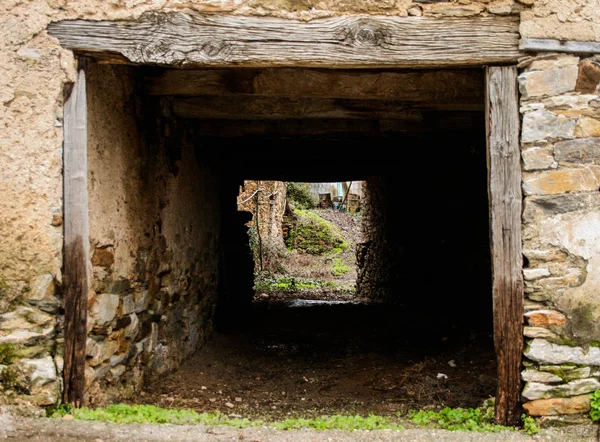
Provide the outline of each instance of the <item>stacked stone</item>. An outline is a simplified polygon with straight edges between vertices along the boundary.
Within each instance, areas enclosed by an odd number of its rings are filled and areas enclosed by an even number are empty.
[[[55,282],[52,275],[46,274],[35,279],[30,287],[26,287],[22,296],[16,299],[11,311],[0,315],[0,396],[4,395],[10,401],[18,399],[41,406],[53,404],[58,396],[61,388],[59,378],[63,368],[62,349],[62,338],[57,335],[57,317],[61,304],[57,295]]]
[[[596,58],[582,59],[576,56],[561,54],[551,54],[532,58],[521,64],[524,69],[519,78],[521,97],[522,128],[523,190],[525,196],[523,237],[524,245],[525,314],[526,358],[522,378],[526,383],[523,391],[524,409],[532,416],[553,416],[586,414],[590,408],[590,393],[600,388],[600,348],[595,347],[600,341],[600,294],[594,289],[596,276],[600,271],[600,112],[600,60]]]

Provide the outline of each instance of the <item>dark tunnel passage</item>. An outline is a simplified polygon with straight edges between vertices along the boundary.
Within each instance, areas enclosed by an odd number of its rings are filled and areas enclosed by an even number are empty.
[[[183,364],[182,368],[148,391],[142,402],[164,404],[165,398],[177,398],[169,405],[276,419],[285,417],[341,413],[376,413],[388,415],[426,407],[476,407],[495,393],[495,359],[491,336],[492,315],[485,134],[482,113],[437,116],[430,124],[438,129],[415,134],[331,135],[303,137],[239,137],[201,138],[203,149],[221,152],[215,159],[227,172],[227,181],[231,183],[222,219],[224,262],[217,308],[217,332],[207,345]],[[247,261],[247,238],[235,202],[236,189],[244,179],[318,181],[347,179],[365,179],[367,188],[367,206],[363,215],[365,242],[358,245],[358,294],[369,302],[253,301],[253,265]]]

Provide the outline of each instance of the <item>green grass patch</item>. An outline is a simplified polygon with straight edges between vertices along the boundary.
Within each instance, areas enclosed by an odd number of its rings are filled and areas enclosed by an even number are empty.
[[[422,426],[433,426],[452,431],[491,432],[499,432],[509,430],[514,430],[514,428],[493,424],[493,408],[484,409],[478,408],[474,409],[452,408],[447,407],[440,411],[427,411],[423,410],[411,413],[409,417],[413,423]]]
[[[333,266],[331,267],[331,271],[334,276],[339,277],[337,276],[342,276],[350,271],[350,267],[340,258],[334,258],[333,262]]]
[[[313,211],[296,209],[297,221],[290,231],[288,238],[286,240],[286,246],[291,250],[297,250],[301,252],[316,255],[320,255],[337,250],[342,251],[347,249],[348,245],[338,227],[322,218]]]
[[[358,416],[344,416],[340,415],[324,416],[312,419],[296,418],[270,422],[259,420],[252,420],[245,418],[232,418],[222,413],[200,413],[190,410],[166,409],[150,405],[137,405],[115,404],[107,407],[94,409],[86,408],[75,409],[68,406],[61,406],[53,410],[51,417],[62,418],[68,413],[80,420],[100,421],[120,423],[187,424],[218,425],[231,426],[237,428],[245,428],[257,426],[269,426],[283,430],[301,429],[330,430],[373,430],[386,429],[399,430],[404,429],[386,417],[371,415],[366,417]]]
[[[317,291],[325,293],[355,294],[357,288],[353,285],[351,286],[339,284],[334,281],[328,281],[306,278],[290,276],[277,276],[267,273],[255,273],[254,291],[258,293],[293,293],[312,292]]]

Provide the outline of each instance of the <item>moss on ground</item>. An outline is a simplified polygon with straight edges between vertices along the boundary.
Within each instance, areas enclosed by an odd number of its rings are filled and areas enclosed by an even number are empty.
[[[320,255],[331,252],[335,250],[343,251],[349,247],[340,231],[337,227],[321,217],[313,211],[296,209],[297,220],[295,226],[291,229],[288,237],[286,241],[286,246],[291,250],[297,250],[301,252],[316,255]]]

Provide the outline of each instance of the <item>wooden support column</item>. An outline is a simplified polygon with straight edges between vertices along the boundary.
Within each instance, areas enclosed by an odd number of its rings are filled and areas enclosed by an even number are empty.
[[[520,376],[523,347],[523,295],[521,224],[522,201],[519,135],[519,117],[517,83],[517,68],[513,66],[489,67],[487,71],[487,100],[488,172],[490,213],[494,330],[494,341],[498,367],[498,380],[495,411],[496,422],[505,425],[516,425],[520,422],[521,406],[520,400],[521,388],[521,380]]]
[[[64,282],[66,290],[65,297],[65,315],[64,382],[63,401],[80,408],[84,402],[85,368],[85,352],[87,333],[88,289],[89,272],[88,267],[89,245],[88,197],[87,188],[87,111],[85,66],[80,62],[77,79],[71,90],[67,92],[64,108],[64,237]]]

